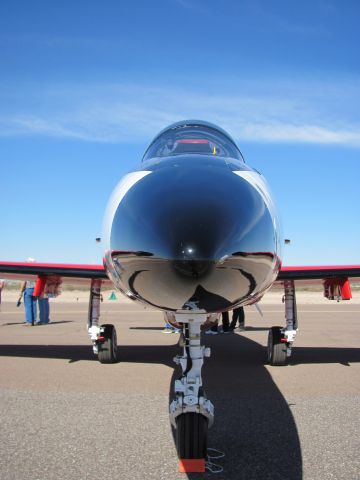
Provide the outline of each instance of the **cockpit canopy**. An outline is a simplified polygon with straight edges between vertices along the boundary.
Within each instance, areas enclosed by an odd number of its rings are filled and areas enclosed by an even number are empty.
[[[197,154],[218,156],[228,158],[243,160],[242,155],[232,138],[224,131],[218,127],[209,123],[200,121],[187,121],[174,124],[162,131],[152,142],[145,153],[143,160],[147,160],[157,157],[165,157],[177,155],[192,154]]]

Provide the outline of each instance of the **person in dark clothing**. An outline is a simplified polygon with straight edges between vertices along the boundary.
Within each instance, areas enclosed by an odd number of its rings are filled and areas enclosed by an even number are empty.
[[[229,320],[229,312],[227,311],[223,312],[222,313],[222,333],[229,333],[230,329]]]
[[[219,315],[217,314],[213,314],[208,316],[209,321],[211,316],[212,317],[211,320],[212,325],[210,329],[206,330],[205,333],[207,335],[216,335],[222,332],[218,331],[218,327]]]
[[[226,312],[222,312],[222,326],[218,328],[218,322],[215,323],[210,329],[205,332],[208,335],[215,335],[219,333],[230,333],[231,331],[229,327],[229,314],[226,310]]]
[[[245,319],[244,308],[242,307],[238,307],[233,310],[232,320],[230,324],[229,329],[233,331],[236,327],[237,321],[239,324],[239,329],[241,330],[245,330]]]

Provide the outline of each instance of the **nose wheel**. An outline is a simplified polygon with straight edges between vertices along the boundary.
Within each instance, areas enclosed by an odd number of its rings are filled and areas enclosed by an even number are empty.
[[[204,415],[194,412],[190,412],[179,415],[176,419],[176,442],[179,459],[205,459],[207,455],[207,444],[208,420]]]

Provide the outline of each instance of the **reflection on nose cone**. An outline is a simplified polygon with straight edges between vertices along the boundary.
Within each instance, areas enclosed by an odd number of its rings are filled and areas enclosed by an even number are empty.
[[[230,169],[196,164],[184,164],[180,167],[172,165],[147,175],[128,192],[116,211],[111,232],[111,247],[106,257],[106,263],[109,273],[122,291],[129,292],[145,302],[167,310],[176,310],[188,308],[210,311],[221,311],[260,295],[271,283],[278,262],[273,220],[261,195],[245,180],[234,174]]]
[[[193,279],[200,279],[209,273],[214,265],[214,263],[209,261],[193,260],[184,259],[182,260],[173,260],[173,268],[179,275],[192,278]]]
[[[188,310],[204,310],[207,312],[218,312],[226,310],[231,308],[232,304],[228,299],[213,292],[206,290],[203,286],[199,284],[196,289],[192,296],[184,303],[182,309]]]
[[[255,253],[244,256],[231,256],[224,262],[220,264],[215,262],[201,275],[189,267],[180,271],[174,267],[174,261],[153,257],[138,256],[134,253],[124,252],[113,252],[110,256],[112,260],[107,262],[109,274],[121,290],[157,308],[168,310],[197,309],[209,312],[222,311],[239,304],[244,304],[249,301],[254,301],[262,295],[274,278],[268,276],[273,274],[275,258],[270,254]],[[113,267],[108,265],[114,265],[114,272],[112,272]]]

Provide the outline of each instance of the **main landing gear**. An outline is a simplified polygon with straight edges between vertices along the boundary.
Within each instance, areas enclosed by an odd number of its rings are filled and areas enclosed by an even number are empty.
[[[287,359],[291,356],[293,343],[294,342],[298,327],[296,302],[295,289],[295,285],[293,280],[284,281],[284,294],[283,301],[285,304],[285,311],[286,325],[285,327],[275,326],[269,329],[267,351],[269,364],[275,366],[281,366],[286,365]]]
[[[183,472],[204,472],[207,453],[207,439],[208,429],[212,425],[214,417],[214,408],[211,402],[207,399],[203,389],[201,373],[204,357],[210,357],[210,349],[201,345],[200,332],[200,327],[206,320],[206,314],[192,314],[187,312],[176,314],[176,322],[183,325],[183,354],[174,358],[175,363],[181,366],[182,372],[181,378],[175,381],[175,398],[170,405],[170,417],[172,424],[176,430],[176,442],[179,459],[179,469]]]
[[[117,360],[117,339],[116,330],[114,326],[110,324],[98,325],[100,315],[101,287],[101,279],[92,279],[91,283],[89,305],[88,330],[93,346],[94,353],[98,356],[98,360],[102,363],[115,363]]]

